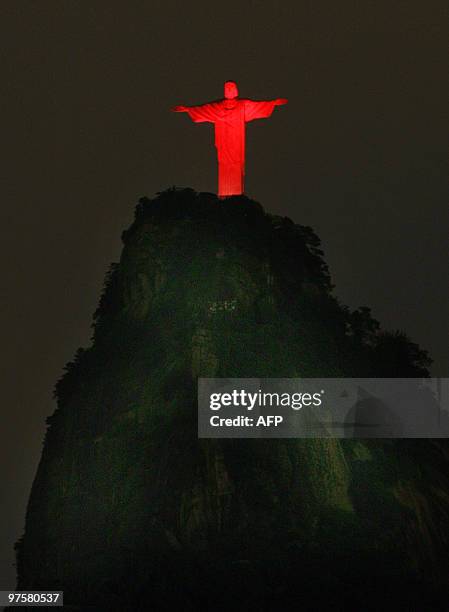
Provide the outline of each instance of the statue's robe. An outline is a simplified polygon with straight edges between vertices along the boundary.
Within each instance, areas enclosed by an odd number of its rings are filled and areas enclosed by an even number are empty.
[[[255,101],[247,99],[233,98],[185,108],[189,115],[194,122],[209,122],[215,124],[215,145],[217,150],[218,164],[218,195],[222,197],[242,194],[244,190],[245,158],[245,123],[257,119],[270,117],[275,107],[275,101]]]

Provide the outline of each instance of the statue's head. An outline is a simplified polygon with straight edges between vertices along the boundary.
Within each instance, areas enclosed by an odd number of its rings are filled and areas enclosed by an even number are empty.
[[[224,97],[227,99],[232,99],[237,97],[238,95],[238,91],[236,83],[233,81],[226,81],[224,85]]]

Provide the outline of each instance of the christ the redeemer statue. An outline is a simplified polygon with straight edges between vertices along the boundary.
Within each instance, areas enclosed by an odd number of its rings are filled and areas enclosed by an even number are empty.
[[[245,123],[257,119],[270,117],[275,107],[287,103],[287,99],[282,98],[266,101],[256,101],[248,99],[239,98],[236,82],[228,81],[224,85],[224,99],[196,106],[175,106],[172,110],[176,112],[186,112],[195,123],[208,122],[215,124],[215,143],[218,159],[218,195],[222,197],[242,194],[244,190],[245,158]]]

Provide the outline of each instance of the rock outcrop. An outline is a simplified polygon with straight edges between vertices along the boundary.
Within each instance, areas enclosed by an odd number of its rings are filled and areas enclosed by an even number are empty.
[[[449,573],[446,552],[449,536],[449,448],[445,443],[422,440],[198,440],[196,432],[196,380],[197,376],[256,377],[384,376],[387,362],[392,376],[426,376],[427,356],[401,334],[387,338],[365,308],[352,313],[333,296],[330,276],[317,238],[310,228],[295,225],[291,220],[266,214],[260,205],[243,196],[220,201],[214,195],[174,189],[139,202],[134,223],[123,235],[124,248],[120,263],[111,267],[94,321],[92,346],[79,352],[56,387],[57,408],[50,418],[42,455],[28,505],[24,537],[17,543],[18,589],[64,589],[66,603],[94,610],[195,609],[225,609],[246,604],[261,609],[277,606],[329,609],[329,602],[366,610],[395,589],[404,603],[443,593]]]

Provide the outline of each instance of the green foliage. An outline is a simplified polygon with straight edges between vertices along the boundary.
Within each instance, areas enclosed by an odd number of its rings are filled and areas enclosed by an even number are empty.
[[[25,536],[17,545],[20,589],[63,584],[67,603],[75,602],[80,591],[99,609],[105,597],[115,606],[123,592],[136,603],[149,591],[154,602],[176,598],[170,587],[174,580],[182,593],[193,593],[199,576],[207,575],[218,591],[224,587],[214,571],[221,571],[224,582],[239,569],[248,577],[265,576],[261,588],[269,598],[277,591],[265,569],[270,566],[286,594],[296,583],[292,571],[306,573],[313,584],[320,582],[307,570],[328,567],[320,579],[322,588],[338,587],[342,579],[331,575],[332,557],[337,555],[349,581],[358,576],[359,564],[372,569],[382,555],[390,562],[399,550],[406,564],[419,566],[426,554],[408,549],[419,509],[399,497],[404,483],[431,506],[447,483],[446,462],[440,450],[415,458],[426,443],[393,444],[330,440],[198,440],[196,432],[196,377],[204,374],[228,377],[361,376],[425,376],[429,357],[403,334],[383,333],[367,307],[352,312],[333,296],[331,281],[318,238],[311,229],[265,213],[260,205],[243,196],[220,201],[212,194],[199,194],[190,189],[171,189],[150,200],[143,197],[137,205],[134,224],[123,234],[124,248],[119,264],[111,265],[95,316],[92,346],[79,350],[55,388],[58,406],[51,418],[41,461],[28,506]],[[426,518],[435,552],[439,533],[448,526],[447,507],[438,502],[438,527]],[[424,471],[438,483],[434,492],[423,480]],[[181,597],[184,610],[190,604]]]

